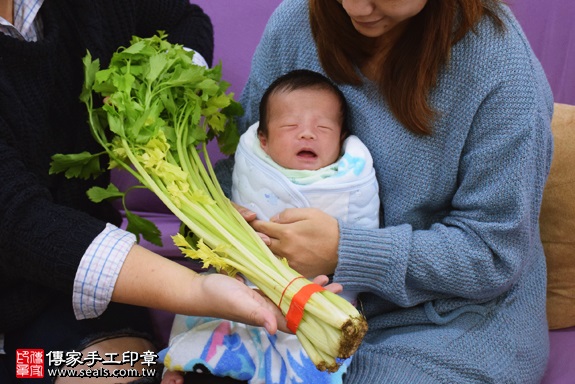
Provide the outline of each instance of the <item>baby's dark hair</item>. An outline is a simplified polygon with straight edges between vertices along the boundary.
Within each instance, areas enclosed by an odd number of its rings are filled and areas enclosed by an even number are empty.
[[[333,93],[339,99],[341,115],[341,141],[345,140],[349,135],[348,120],[348,106],[345,97],[339,87],[324,75],[314,71],[303,69],[293,70],[277,78],[265,91],[261,99],[259,107],[259,121],[258,134],[268,137],[268,129],[267,125],[268,119],[268,106],[270,96],[277,93],[287,91],[289,92],[301,89],[308,89],[325,90]]]

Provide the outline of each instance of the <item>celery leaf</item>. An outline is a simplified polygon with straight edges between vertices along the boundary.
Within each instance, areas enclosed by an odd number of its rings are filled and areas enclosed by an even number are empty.
[[[95,178],[102,173],[99,160],[99,154],[93,154],[85,151],[78,154],[57,154],[52,156],[52,160],[50,165],[49,174],[55,174],[63,172],[67,178],[79,178],[84,179]]]
[[[125,212],[128,224],[126,230],[134,234],[139,238],[141,236],[146,240],[151,243],[158,246],[162,247],[161,232],[155,224],[149,220],[145,219],[144,218],[129,211]]]

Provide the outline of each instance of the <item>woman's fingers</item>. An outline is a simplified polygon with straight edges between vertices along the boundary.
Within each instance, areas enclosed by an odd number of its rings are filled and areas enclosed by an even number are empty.
[[[255,221],[257,217],[256,213],[248,209],[233,202],[231,203],[234,207],[246,221],[247,222],[251,224]],[[260,232],[257,232],[258,235],[262,240],[265,244],[269,246],[271,243],[269,236],[264,233]]]
[[[325,289],[337,294],[343,291],[343,287],[342,285],[338,283],[334,283],[328,284],[329,280],[328,276],[324,275],[318,275],[320,276],[316,276],[313,280],[313,283],[323,286]]]
[[[233,202],[231,203],[234,207],[247,222],[250,222],[256,219],[256,213],[243,206],[237,204]]]
[[[299,209],[295,208],[286,210],[277,215],[269,222],[254,220],[251,224],[255,230],[268,236],[270,240],[269,248],[276,255],[287,259],[291,267],[306,277],[333,273],[337,264],[337,251],[339,240],[339,224],[335,218],[317,209],[309,208]]]

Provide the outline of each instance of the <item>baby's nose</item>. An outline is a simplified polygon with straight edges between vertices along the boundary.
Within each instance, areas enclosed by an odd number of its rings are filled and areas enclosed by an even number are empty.
[[[314,127],[310,125],[305,125],[307,126],[303,126],[299,136],[303,139],[315,139],[316,135],[315,136],[315,131]]]

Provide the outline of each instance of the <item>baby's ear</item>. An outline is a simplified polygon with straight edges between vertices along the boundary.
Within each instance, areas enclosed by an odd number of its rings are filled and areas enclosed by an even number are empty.
[[[267,138],[265,134],[259,131],[257,135],[260,143],[261,148],[265,150],[264,151],[267,149],[267,145],[268,143]]]
[[[350,135],[349,131],[345,129],[342,128],[341,130],[340,137],[340,145],[343,145],[345,141]]]

